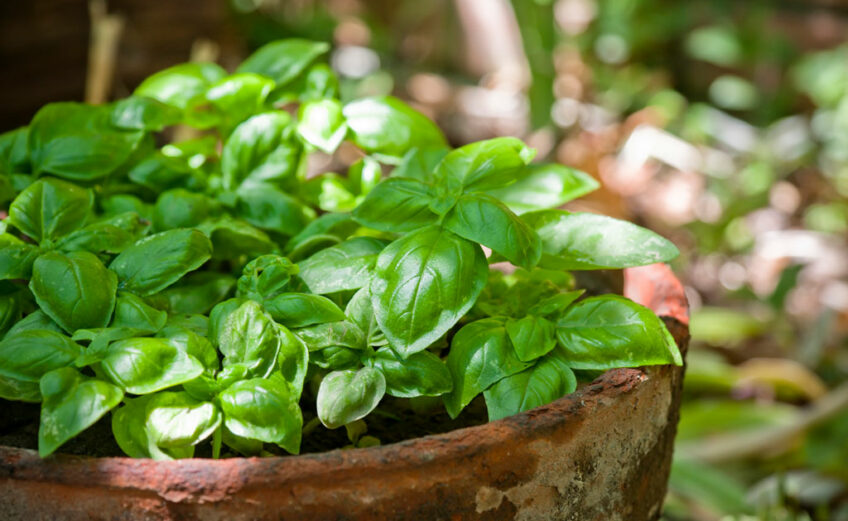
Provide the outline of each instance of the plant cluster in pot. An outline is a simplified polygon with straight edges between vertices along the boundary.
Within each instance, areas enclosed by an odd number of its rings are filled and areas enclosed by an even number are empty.
[[[101,107],[61,102],[43,107],[27,127],[0,135],[0,204],[7,211],[0,227],[0,391],[6,413],[0,435],[0,448],[0,510],[4,519],[524,519],[650,519],[658,516],[667,477],[687,333],[685,300],[678,282],[663,263],[678,254],[674,245],[646,229],[604,216],[556,209],[598,186],[590,176],[560,165],[532,163],[534,151],[515,138],[497,138],[452,149],[431,120],[388,95],[341,102],[337,78],[321,58],[328,46],[300,39],[266,44],[231,74],[211,63],[180,64],[147,78],[130,97]],[[625,296],[578,288],[574,273],[625,269]],[[335,170],[312,176],[308,158],[316,152],[330,158],[342,146],[359,154],[350,165],[331,158]],[[160,145],[178,124],[195,130],[191,139]]]

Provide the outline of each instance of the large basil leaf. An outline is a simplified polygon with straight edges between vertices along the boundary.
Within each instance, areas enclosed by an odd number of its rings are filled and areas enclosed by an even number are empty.
[[[85,251],[65,253],[53,251],[44,254],[37,258],[33,265],[33,271],[29,286],[40,308],[66,331],[72,332],[78,329],[104,327],[108,324],[115,305],[117,282],[115,274],[106,268],[95,255]]]
[[[386,380],[380,371],[371,367],[364,367],[356,371],[352,370],[334,371],[326,375],[320,384],[316,400],[317,413],[320,420],[327,428],[334,429],[367,416],[379,403],[386,391]]]
[[[242,184],[237,191],[238,198],[237,207],[238,215],[250,223],[260,228],[274,231],[287,236],[296,235],[314,216],[314,211],[309,208],[293,197],[271,184],[263,182],[252,182]]]
[[[572,306],[557,322],[556,334],[560,345],[564,350],[568,365],[574,369],[593,370],[604,370],[619,367],[636,367],[646,365],[673,364],[682,366],[682,358],[675,342],[663,323],[651,310],[620,296],[607,295],[586,299]]]
[[[527,311],[530,315],[545,316],[555,315],[564,310],[579,298],[586,291],[581,289],[557,294],[550,297],[544,298],[531,306]]]
[[[446,365],[439,357],[428,351],[423,351],[412,355],[405,360],[400,358],[388,347],[383,347],[377,351],[374,357],[368,359],[368,364],[377,369],[384,375],[386,383],[386,393],[392,396],[406,398],[421,396],[438,396],[451,391],[453,387],[453,382],[451,374]]]
[[[670,261],[678,255],[679,251],[671,242],[651,231],[628,222],[590,213],[571,213],[555,210],[548,210],[526,214],[522,217],[531,227],[535,228],[541,238],[544,253],[541,263],[543,267],[560,270],[617,269]]]
[[[109,411],[121,402],[124,394],[120,388],[103,381],[85,378],[73,368],[60,368],[45,374],[40,380],[40,388],[43,398],[38,439],[38,450],[41,457],[49,456],[64,443],[92,425]]]
[[[309,359],[310,364],[326,370],[338,370],[355,369],[361,366],[361,357],[363,353],[347,347],[339,346],[330,346],[320,350],[310,352]]]
[[[385,248],[385,242],[377,239],[366,237],[357,237],[320,251],[298,264],[300,269],[299,275],[313,293],[325,294],[348,290],[357,289],[368,285],[378,254]]]
[[[453,381],[453,390],[444,396],[444,401],[448,414],[455,419],[463,408],[469,404],[473,398],[500,380],[523,370],[533,364],[517,359],[502,320],[490,318],[480,320],[467,324],[454,335],[446,362]]]
[[[7,400],[21,401],[35,403],[41,402],[42,399],[38,382],[25,381],[0,375],[0,398]]]
[[[298,266],[292,263],[289,259],[276,255],[264,255],[254,259],[243,268],[242,275],[237,281],[238,296],[258,300],[273,298],[285,290],[293,276],[298,273]]]
[[[460,236],[488,247],[500,254],[515,265],[530,269],[538,263],[542,253],[541,240],[535,231],[526,224],[503,204],[492,197],[481,194],[470,194],[460,197],[456,204],[448,213],[443,222],[443,226]]]
[[[27,145],[29,131],[29,127],[22,127],[0,134],[0,174],[4,173],[8,174],[29,171],[29,156]]]
[[[337,305],[327,298],[319,295],[299,293],[285,293],[264,301],[263,306],[275,321],[289,328],[298,328],[317,324],[345,320],[345,314]]]
[[[410,148],[417,147],[425,148],[445,146],[445,139],[438,127],[427,117],[396,98],[389,96],[380,96],[357,100],[347,104],[342,111],[353,136],[353,141],[368,153],[375,153],[399,161]]]
[[[519,179],[514,183],[507,186],[487,191],[488,194],[499,200],[517,214],[522,214],[528,212],[555,208],[595,190],[601,185],[587,173],[558,164],[528,165]]]
[[[180,188],[164,191],[159,196],[153,210],[153,222],[155,230],[160,231],[184,227],[194,227],[206,220],[216,208],[215,202],[203,194],[193,192]]]
[[[404,232],[414,230],[436,222],[438,217],[429,207],[435,196],[433,187],[417,180],[401,178],[389,178],[376,186],[368,195],[354,210],[352,215],[361,225],[378,230],[392,232]]]
[[[169,460],[192,457],[194,453],[194,446],[163,448],[158,447],[148,431],[148,406],[159,394],[154,394],[126,400],[125,405],[113,411],[111,425],[114,438],[123,452],[132,458],[151,458],[155,460]]]
[[[134,91],[134,95],[152,98],[169,105],[185,110],[215,82],[226,76],[226,70],[213,63],[184,63],[160,71],[145,79]]]
[[[323,42],[317,42],[301,39],[292,38],[292,39],[279,40],[266,44],[253,53],[237,68],[237,72],[249,72],[264,75],[274,80],[279,87],[288,83],[299,75],[317,58],[329,50],[329,45]]]
[[[266,99],[274,87],[274,82],[260,75],[249,73],[239,73],[223,78],[212,85],[205,93],[205,98],[216,108],[223,127],[223,132],[226,136],[240,123],[263,108]]]
[[[207,373],[213,373],[218,371],[220,365],[217,351],[206,337],[184,326],[169,324],[157,333],[158,336],[165,339],[172,345],[201,362]]]
[[[104,373],[116,384],[127,392],[134,394],[147,394],[190,381],[203,373],[204,367],[198,360],[161,338],[132,338],[111,343],[101,364]]]
[[[244,221],[231,218],[226,215],[217,219],[204,222],[196,228],[209,237],[213,247],[213,259],[237,259],[244,255],[252,256],[265,254],[275,249],[275,245],[265,232]]]
[[[272,378],[268,379],[256,378],[236,382],[221,393],[219,399],[224,415],[225,427],[238,436],[277,444],[289,452],[295,454],[299,453],[302,427],[302,415],[295,395],[287,384],[281,379]]]
[[[48,330],[28,330],[6,337],[0,344],[0,375],[9,378],[24,382],[38,382],[43,375],[53,370],[71,365],[77,357],[83,353],[83,348],[67,336]]]
[[[469,144],[448,153],[438,165],[435,174],[437,179],[452,191],[464,190],[488,190],[505,186],[515,181],[520,173],[535,154],[535,150],[528,147],[519,139],[507,137],[501,137]]]
[[[479,246],[439,227],[427,227],[404,236],[385,248],[378,258],[374,277],[370,285],[374,310],[378,324],[393,347],[404,357],[425,349],[450,329],[473,305],[486,283],[488,270],[485,257]]]
[[[171,285],[187,273],[198,268],[210,258],[212,247],[210,240],[200,231],[189,229],[175,229],[155,234],[140,240],[117,256],[108,267],[118,275],[119,287],[142,296],[152,295]]]
[[[289,240],[285,247],[285,251],[292,251],[296,249],[301,249],[304,243],[315,237],[333,237],[336,243],[346,238],[359,227],[349,214],[343,213],[328,213],[320,216],[308,224],[296,235]],[[288,256],[293,259],[293,254]]]
[[[170,313],[191,314],[204,314],[208,312],[228,295],[236,283],[236,279],[230,275],[212,272],[203,271],[189,274],[176,285],[169,287],[161,293],[167,300]]]
[[[92,191],[64,181],[47,178],[35,182],[18,195],[9,207],[9,222],[25,234],[40,243],[46,240],[54,240],[81,227],[89,216],[94,200]]]
[[[117,101],[111,112],[111,123],[118,128],[153,131],[160,131],[165,127],[178,123],[182,116],[181,111],[174,107],[161,102],[155,99],[141,96],[133,96]]]
[[[433,148],[413,148],[406,153],[400,163],[391,173],[391,177],[398,177],[414,179],[425,182],[431,182],[434,177],[434,173],[436,168],[439,163],[449,151],[446,147],[437,147]]]
[[[299,123],[296,131],[306,142],[328,154],[332,154],[344,139],[348,129],[342,111],[342,104],[336,99],[322,99],[303,103],[299,110]]]
[[[264,181],[278,184],[294,175],[300,159],[300,150],[289,141],[292,119],[286,112],[276,111],[256,115],[241,123],[227,139],[222,151],[221,159],[222,185],[225,190],[233,191],[245,180],[260,182]]]
[[[281,346],[281,342],[277,326],[273,321],[262,309],[259,303],[252,301],[245,301],[225,318],[217,330],[217,341],[221,352],[224,356],[224,367],[239,364],[246,366],[249,376],[264,377],[269,375],[274,368]]]
[[[151,306],[140,298],[130,293],[121,292],[117,298],[115,308],[114,317],[109,327],[118,328],[132,328],[139,331],[143,331],[146,334],[154,334],[164,327],[167,320],[167,313]]]
[[[85,250],[94,253],[106,252],[111,253],[119,253],[142,237],[150,225],[142,220],[136,212],[125,212],[98,220],[65,236],[57,242],[57,247],[65,251]]]
[[[306,345],[310,352],[318,351],[333,346],[337,346],[360,350],[365,348],[365,337],[364,333],[357,324],[347,321],[326,323],[298,329],[294,332]]]
[[[62,333],[62,329],[48,316],[42,310],[36,310],[23,318],[11,327],[4,338],[9,338],[22,332],[36,330],[46,330],[58,333]]]
[[[146,429],[149,437],[155,444],[161,447],[183,447],[195,445],[209,437],[218,427],[222,421],[221,414],[216,405],[210,402],[196,400],[184,392],[163,392],[153,395],[147,404],[146,411],[147,418]]]
[[[505,326],[518,358],[523,361],[532,361],[548,353],[556,347],[555,327],[553,323],[544,318],[529,315],[519,319],[508,319]]]
[[[493,421],[547,404],[572,392],[576,389],[577,383],[575,375],[569,367],[563,354],[558,351],[554,351],[540,359],[534,366],[516,374],[503,378],[488,389],[484,391],[489,420]]]
[[[32,265],[41,252],[38,248],[30,244],[25,243],[19,239],[9,234],[0,234],[0,280],[17,279],[28,279],[31,277]]]
[[[50,103],[40,109],[33,119],[29,130],[29,148],[34,174],[48,173],[64,178],[81,181],[93,180],[107,175],[127,160],[145,135],[142,131],[125,131],[112,126],[110,122],[110,109],[104,106],[96,107],[78,103]]]

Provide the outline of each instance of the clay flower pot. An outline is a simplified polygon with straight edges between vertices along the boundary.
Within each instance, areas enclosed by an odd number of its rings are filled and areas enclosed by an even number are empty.
[[[683,367],[658,366],[649,368],[612,370],[582,389],[551,404],[492,423],[380,447],[287,457],[214,460],[196,459],[167,462],[122,458],[86,458],[59,456],[41,460],[34,451],[0,446],[0,518],[6,520],[60,519],[65,520],[117,519],[172,520],[429,520],[516,519],[617,520],[640,521],[658,518],[666,488],[679,409]],[[681,349],[685,351],[688,338],[687,306],[682,286],[665,265],[654,265],[625,271],[625,294],[662,315]]]

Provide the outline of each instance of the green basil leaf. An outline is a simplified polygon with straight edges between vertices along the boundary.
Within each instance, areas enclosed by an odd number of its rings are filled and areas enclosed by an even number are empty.
[[[377,185],[355,209],[352,214],[355,220],[362,225],[376,230],[401,233],[414,230],[437,222],[438,216],[431,211],[429,207],[435,196],[433,187],[417,180],[400,178],[390,178]]]
[[[328,51],[330,46],[326,43],[293,38],[274,41],[263,46],[253,53],[237,68],[237,72],[249,72],[264,75],[274,80],[279,87],[288,83],[299,75],[317,58]]]
[[[505,326],[518,358],[526,362],[534,360],[553,350],[556,345],[555,328],[554,324],[544,318],[529,315],[519,319],[508,319]]]
[[[217,341],[221,352],[224,356],[223,364],[225,368],[231,365],[242,364],[249,369],[249,376],[267,377],[274,368],[281,345],[281,339],[276,325],[262,309],[259,303],[252,301],[244,301],[239,307],[227,315],[217,330]]]
[[[48,330],[28,330],[6,337],[0,344],[0,375],[9,378],[24,382],[38,382],[43,375],[53,370],[69,366],[83,353],[83,348],[67,336]]]
[[[455,419],[464,407],[468,405],[474,397],[502,379],[522,371],[533,364],[517,359],[502,320],[489,318],[469,323],[457,332],[453,338],[446,362],[453,381],[453,390],[444,396],[444,401],[448,414]]]
[[[214,83],[226,76],[226,70],[213,63],[184,63],[160,71],[145,79],[136,89],[133,94],[137,96],[152,98],[181,110],[185,110]]]
[[[528,309],[528,314],[540,316],[548,316],[557,314],[564,310],[579,298],[586,291],[581,289],[558,294],[542,299]]]
[[[428,183],[433,181],[435,171],[437,166],[449,151],[446,147],[437,147],[433,148],[415,148],[411,149],[404,155],[403,159],[397,167],[391,172],[391,177],[397,177],[413,179]]]
[[[298,329],[294,332],[306,345],[310,352],[321,350],[333,346],[337,346],[360,350],[365,348],[365,336],[362,330],[355,323],[347,321],[334,322],[321,324]]]
[[[453,380],[447,366],[439,357],[428,351],[423,351],[412,355],[405,360],[400,358],[388,347],[383,347],[376,352],[375,356],[368,359],[368,364],[377,369],[384,375],[386,383],[386,393],[392,396],[404,398],[410,398],[420,396],[438,396],[450,392],[453,387]]]
[[[339,81],[337,76],[330,66],[324,63],[318,63],[311,66],[303,78],[303,85],[300,91],[299,98],[302,101],[308,101],[317,99],[334,98],[339,98]]]
[[[238,436],[277,444],[289,452],[295,454],[299,453],[302,427],[302,415],[295,395],[284,381],[273,378],[269,379],[255,378],[236,382],[221,393],[219,397],[226,428]]]
[[[330,99],[321,99],[302,103],[299,111],[297,132],[307,143],[329,154],[333,153],[346,136],[348,130],[342,110],[342,105],[338,100]]]
[[[19,128],[0,134],[0,173],[28,172],[30,170],[29,166],[29,154],[27,146],[29,131],[29,127],[19,127]]]
[[[345,313],[350,321],[356,324],[362,330],[365,335],[365,343],[369,346],[380,346],[388,344],[387,340],[377,324],[371,300],[370,289],[365,286],[352,296],[346,307]]]
[[[116,102],[111,112],[111,123],[118,128],[152,131],[161,131],[164,127],[173,125],[180,122],[182,115],[180,110],[152,98],[140,96],[132,96]]]
[[[263,302],[264,308],[276,322],[290,328],[298,328],[318,324],[343,320],[346,318],[344,313],[337,305],[327,298],[319,295],[299,293],[284,293]]]
[[[286,112],[277,111],[259,114],[251,117],[239,125],[227,139],[222,150],[221,160],[222,186],[226,191],[234,191],[245,180],[256,182],[270,182],[279,185],[294,176],[299,164],[301,152],[298,146],[290,141],[292,119]]]
[[[357,197],[349,188],[349,181],[334,172],[328,172],[310,178],[301,185],[300,195],[304,200],[326,212],[348,212],[354,209],[358,201]]]
[[[122,289],[144,296],[152,295],[171,285],[189,272],[198,268],[211,257],[212,244],[202,232],[190,229],[176,229],[155,234],[140,240],[117,256],[108,267],[117,274]]]
[[[207,401],[200,401],[193,398],[185,392],[166,392],[154,394],[147,404],[146,411],[147,418],[146,427],[148,435],[155,444],[161,447],[182,447],[196,445],[210,436],[221,424],[222,416],[215,404]]]
[[[548,210],[526,214],[522,217],[531,227],[535,228],[541,238],[544,252],[541,265],[549,269],[567,270],[617,269],[670,261],[678,255],[679,251],[671,242],[651,231],[628,222],[590,213],[571,213],[555,210]]]
[[[519,179],[514,183],[507,186],[487,191],[488,194],[499,200],[518,215],[528,212],[556,208],[574,199],[578,198],[599,188],[600,184],[588,174],[559,164],[528,165]]]
[[[448,331],[473,305],[486,283],[488,269],[484,255],[479,246],[438,227],[428,227],[408,234],[387,246],[378,258],[374,277],[370,286],[377,322],[393,347],[404,357],[425,349]]]
[[[331,236],[335,237],[337,242],[346,238],[358,228],[359,226],[348,213],[328,213],[320,216],[308,224],[296,235],[290,239],[286,245],[285,250],[290,252],[297,248],[301,247],[304,242],[316,236],[323,237]],[[288,258],[292,258],[291,254]]]
[[[250,223],[260,228],[271,230],[289,236],[296,235],[314,216],[314,212],[299,201],[273,185],[266,183],[251,183],[242,184],[237,191],[238,198],[237,207],[238,215]]]
[[[122,214],[135,213],[142,219],[149,221],[152,219],[152,206],[144,202],[137,197],[131,195],[121,194],[111,196],[103,197],[99,202],[105,217],[114,217]]]
[[[354,192],[361,196],[365,196],[371,192],[379,183],[382,177],[382,169],[379,162],[367,156],[366,156],[354,162],[348,169],[348,184]]]
[[[445,139],[438,127],[427,117],[396,98],[389,96],[378,96],[354,101],[345,105],[343,112],[353,136],[353,141],[366,152],[379,154],[390,160],[398,161],[413,147],[429,148],[445,146]]]
[[[589,370],[606,370],[611,368],[666,364],[682,365],[682,358],[675,342],[663,323],[650,309],[618,296],[607,295],[586,299],[572,306],[557,322],[556,334],[560,345],[564,350],[568,365],[574,369]]]
[[[218,219],[205,222],[196,227],[209,238],[213,247],[213,259],[237,259],[244,255],[253,256],[265,254],[275,249],[275,245],[266,233],[246,222],[228,217],[222,217]]]
[[[38,446],[39,456],[45,457],[51,454],[64,443],[95,423],[110,410],[120,403],[124,394],[119,388],[104,381],[86,378],[74,369],[66,367],[49,372],[41,378],[40,387],[43,398],[38,438]]]
[[[309,351],[305,344],[294,334],[285,327],[281,325],[277,325],[277,333],[280,339],[280,350],[277,361],[277,365],[279,373],[282,377],[291,387],[298,400],[302,392],[307,373],[309,361]]]
[[[15,292],[3,295],[0,295],[0,340],[12,326],[21,319],[23,309],[24,291],[15,291]]]
[[[205,98],[216,108],[222,118],[226,135],[240,123],[263,108],[266,99],[274,87],[274,82],[260,75],[249,73],[239,73],[223,78],[211,85],[205,94]]]
[[[490,422],[541,406],[552,402],[576,390],[577,384],[576,377],[561,354],[556,351],[543,357],[532,367],[516,374],[503,378],[484,392]]]
[[[52,103],[41,108],[32,120],[29,133],[29,148],[34,174],[48,173],[67,179],[85,181],[104,177],[125,162],[140,143],[144,135],[143,131],[125,131],[112,126],[110,122],[110,108],[103,106],[97,107],[76,103]]]
[[[171,313],[190,314],[206,314],[216,305],[229,295],[236,282],[235,278],[227,274],[203,271],[192,273],[186,276],[178,283],[161,292],[168,303],[168,308]]]
[[[180,188],[164,191],[159,196],[153,210],[153,222],[155,231],[194,227],[207,219],[216,208],[215,202],[203,194],[193,192]]]
[[[21,279],[29,279],[31,276],[33,264],[41,252],[36,246],[24,242],[9,234],[0,234],[0,280]]]
[[[0,375],[0,398],[7,400],[20,401],[34,403],[42,402],[42,399],[38,382],[25,381]]]
[[[198,360],[161,338],[131,338],[111,343],[101,364],[104,373],[117,385],[130,394],[147,394],[190,381],[200,375],[205,368]]]
[[[148,405],[158,395],[154,394],[126,400],[125,405],[113,411],[111,424],[113,435],[122,451],[129,456],[135,458],[152,458],[156,460],[169,460],[192,457],[194,453],[194,446],[163,448],[158,447],[151,437],[147,428],[148,416]]]
[[[143,221],[136,212],[127,212],[106,217],[68,234],[58,241],[57,247],[64,251],[76,251],[81,250],[96,253],[106,252],[111,253],[119,253],[142,237],[150,225]]]
[[[264,255],[254,259],[243,268],[242,275],[238,280],[238,296],[258,300],[273,298],[283,292],[288,286],[292,276],[298,273],[298,267],[287,258],[276,255]]]
[[[501,137],[469,144],[448,153],[437,166],[435,176],[452,191],[467,190],[488,190],[508,185],[516,180],[519,174],[535,155],[535,150],[526,146],[522,141],[515,138]]]
[[[75,230],[82,226],[90,214],[94,199],[92,191],[61,180],[47,178],[35,182],[17,196],[9,208],[9,222],[22,232],[40,243],[47,240],[54,240]]]
[[[366,237],[356,237],[329,248],[319,251],[307,259],[299,263],[300,271],[299,275],[313,293],[324,294],[356,289],[367,286],[370,281],[374,266],[378,255],[385,247],[385,242],[377,239]]]
[[[361,366],[361,358],[362,352],[347,347],[339,346],[330,346],[319,350],[310,352],[309,363],[325,370],[339,370],[354,369]]]
[[[11,327],[4,338],[5,339],[26,331],[39,330],[46,330],[58,333],[63,333],[62,329],[47,315],[42,310],[36,310],[23,318]]]
[[[215,305],[210,312],[207,327],[207,335],[214,345],[218,345],[220,336],[224,330],[229,316],[239,308],[247,300],[243,298],[230,298]]]
[[[460,197],[455,206],[448,213],[443,222],[444,227],[462,237],[484,245],[503,256],[513,264],[530,270],[539,262],[542,252],[541,240],[536,232],[500,202],[493,198],[482,194],[469,194]]]
[[[108,323],[115,305],[117,282],[115,274],[106,268],[95,255],[87,252],[73,252],[65,254],[53,251],[39,256],[34,263],[32,277],[29,286],[40,308],[64,329],[69,332],[85,328],[105,327]]]
[[[352,370],[334,371],[326,375],[320,384],[316,400],[317,413],[320,420],[327,428],[334,429],[365,417],[376,408],[386,391],[386,381],[383,375],[379,370],[369,367],[364,367],[356,371]]]
[[[201,362],[207,372],[212,373],[217,372],[220,365],[217,351],[208,339],[200,334],[186,327],[175,325],[168,325],[157,333],[158,336],[167,340],[170,344]]]
[[[110,327],[117,328],[133,328],[137,330],[142,331],[146,334],[154,334],[164,327],[167,320],[167,313],[151,306],[139,297],[130,293],[122,292],[117,297],[115,308],[115,312]]]

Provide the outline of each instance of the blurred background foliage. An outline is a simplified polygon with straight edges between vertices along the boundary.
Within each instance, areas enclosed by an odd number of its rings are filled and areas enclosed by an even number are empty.
[[[25,123],[38,106],[52,100],[84,98],[95,101],[127,95],[147,74],[186,59],[213,60],[230,67],[253,48],[277,38],[300,37],[333,42],[330,64],[339,73],[343,98],[393,92],[439,121],[454,145],[498,135],[516,135],[539,149],[539,159],[555,159],[601,179],[605,188],[571,207],[632,219],[670,237],[684,252],[674,266],[686,285],[692,311],[692,337],[678,440],[665,514],[666,520],[848,520],[848,98],[848,3],[844,0],[773,1],[689,0],[245,0],[146,2],[140,0],[37,0],[0,3],[0,60],[5,66],[0,93],[7,101],[0,115],[0,131]],[[325,193],[331,207],[350,194]]]

